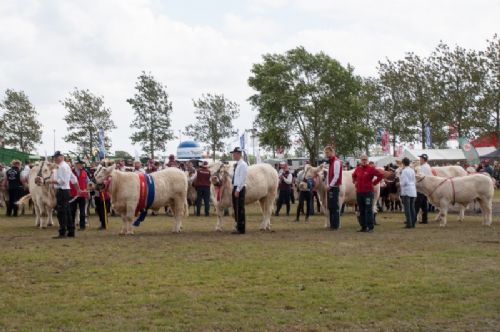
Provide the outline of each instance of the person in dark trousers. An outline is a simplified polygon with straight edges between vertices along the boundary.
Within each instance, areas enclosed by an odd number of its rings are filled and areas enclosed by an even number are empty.
[[[286,163],[282,162],[280,165],[280,170],[278,174],[279,180],[279,193],[275,216],[278,216],[282,206],[284,203],[286,206],[286,215],[289,216],[290,210],[290,206],[291,192],[293,177]]]
[[[18,160],[13,160],[11,164],[11,169],[7,170],[5,178],[6,186],[8,190],[9,200],[7,205],[6,216],[18,217],[18,205],[14,204],[24,195],[24,190],[23,185],[21,179],[21,162]]]
[[[86,191],[89,180],[86,170],[84,168],[84,163],[79,158],[76,163],[73,173],[77,180],[79,187],[81,191],[79,196],[77,193],[76,186],[70,183],[70,195],[72,199],[70,206],[71,212],[71,216],[73,221],[75,221],[77,209],[79,212],[79,230],[85,230],[86,226],[86,205],[88,197],[88,192]]]
[[[231,233],[234,234],[244,234],[246,230],[245,229],[245,206],[246,182],[248,167],[247,163],[242,159],[242,151],[239,147],[235,147],[231,152],[233,160],[237,162],[234,165],[234,170],[232,180],[232,184],[233,188],[232,193],[232,197],[234,213],[236,225],[236,230]]]
[[[299,199],[296,213],[296,217],[295,222],[299,222],[300,213],[305,214],[305,222],[307,223],[309,219],[311,207],[312,191],[314,187],[314,183],[312,178],[306,178],[304,172],[304,171],[298,173],[297,178],[297,187],[299,191]],[[306,208],[304,213],[304,203]]]
[[[422,217],[421,224],[428,224],[428,212],[429,206],[427,197],[422,193],[417,192],[417,196],[415,202],[415,212],[417,216],[422,209]],[[420,174],[427,176],[433,176],[431,167],[428,163],[428,154],[423,154],[419,156],[420,160]]]
[[[368,165],[368,157],[364,155],[360,158],[361,160],[360,165],[358,165],[352,175],[353,182],[356,188],[358,209],[359,217],[359,221],[361,228],[358,232],[373,232],[374,226],[373,208],[374,190],[374,186],[378,184],[383,178],[384,174],[372,166]]]
[[[196,215],[200,216],[201,205],[203,200],[205,216],[209,216],[210,204],[210,181],[211,173],[208,167],[208,162],[204,161],[203,163],[196,173],[196,176],[193,182],[197,192],[196,203]]]
[[[416,190],[416,182],[415,173],[413,169],[409,167],[410,163],[409,159],[405,157],[402,161],[404,167],[401,172],[400,179],[400,193],[403,204],[406,221],[405,219],[406,224],[405,228],[414,228],[416,223],[415,203],[415,199],[417,195]]]
[[[336,157],[335,150],[331,146],[327,146],[324,150],[325,155],[328,159],[328,171],[327,175],[328,193],[327,199],[328,203],[330,225],[330,229],[334,230],[338,230],[340,227],[340,216],[339,197],[340,187],[342,184],[342,161]]]
[[[80,195],[80,189],[75,177],[72,181],[72,174],[70,166],[64,161],[64,156],[59,150],[54,155],[54,160],[58,167],[55,177],[55,180],[48,180],[46,183],[55,185],[57,205],[57,216],[59,223],[59,235],[53,238],[59,239],[67,237],[75,237],[75,224],[71,217],[70,204],[69,205],[70,195],[70,180],[75,184],[78,195]]]

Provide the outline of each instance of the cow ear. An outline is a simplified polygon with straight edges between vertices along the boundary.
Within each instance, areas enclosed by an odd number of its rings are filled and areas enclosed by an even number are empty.
[[[48,164],[50,165],[48,166],[51,171],[57,169],[58,169],[58,165],[54,163],[50,163],[52,164]]]

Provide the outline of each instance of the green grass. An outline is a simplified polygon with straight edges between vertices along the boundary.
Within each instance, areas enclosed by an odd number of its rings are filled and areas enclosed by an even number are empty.
[[[342,217],[343,227],[340,232],[324,231],[322,218],[314,216],[309,224],[290,222],[292,217],[273,217],[273,233],[259,233],[257,209],[252,207],[248,214],[247,234],[242,236],[228,234],[232,223],[226,217],[226,233],[213,233],[215,219],[190,217],[185,220],[182,234],[171,234],[173,219],[164,216],[150,217],[137,229],[135,236],[119,237],[120,218],[110,218],[110,231],[98,231],[96,217],[91,217],[92,229],[77,233],[76,239],[53,240],[56,229],[39,230],[34,228],[32,215],[10,220],[0,216],[0,330],[43,330],[128,331],[145,330],[202,331],[264,330],[277,331],[385,330],[409,331],[414,330],[498,330],[500,323],[500,250],[499,217],[495,215],[492,228],[482,228],[479,217],[468,216],[463,224],[456,222],[456,215],[449,216],[449,227],[442,229],[434,223],[411,230],[402,229],[402,214],[385,213],[378,216],[381,224],[373,234],[356,233],[357,227],[351,212]]]

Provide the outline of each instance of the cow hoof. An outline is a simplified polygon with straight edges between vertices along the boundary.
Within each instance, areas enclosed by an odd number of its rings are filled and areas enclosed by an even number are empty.
[[[49,224],[46,226],[51,227],[53,226],[53,224]]]
[[[441,224],[440,223],[439,227],[443,228],[447,226],[445,224]]]
[[[47,229],[47,227],[45,225],[44,227],[40,227],[43,229]]]
[[[221,228],[216,228],[215,231],[218,232],[223,232],[223,229]]]
[[[123,236],[126,234],[123,232],[119,232],[118,236],[119,234],[119,236]]]
[[[134,235],[134,232],[127,232],[126,235]]]

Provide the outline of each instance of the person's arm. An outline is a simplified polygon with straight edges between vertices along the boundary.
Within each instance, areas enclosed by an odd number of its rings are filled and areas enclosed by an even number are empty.
[[[373,180],[373,184],[374,186],[381,182],[383,180],[384,174],[380,171],[374,167],[373,168],[373,174],[376,178],[374,182]]]
[[[352,178],[353,184],[356,184],[357,178],[357,172],[358,168],[356,168],[352,174]]]
[[[239,171],[238,184],[236,190],[238,193],[242,190],[245,185],[246,180],[247,176],[247,167],[248,167],[245,163],[241,163],[243,164],[238,165]]]
[[[334,165],[334,172],[332,181],[330,183],[329,187],[334,187],[336,182],[338,181],[340,175],[341,169],[340,162],[339,160],[335,160]]]
[[[291,173],[290,172],[286,178],[284,178],[284,182],[287,184],[291,184],[293,180],[293,177]]]
[[[194,182],[197,177],[197,172],[195,169],[194,172],[192,176],[190,177],[190,181],[193,182]]]

